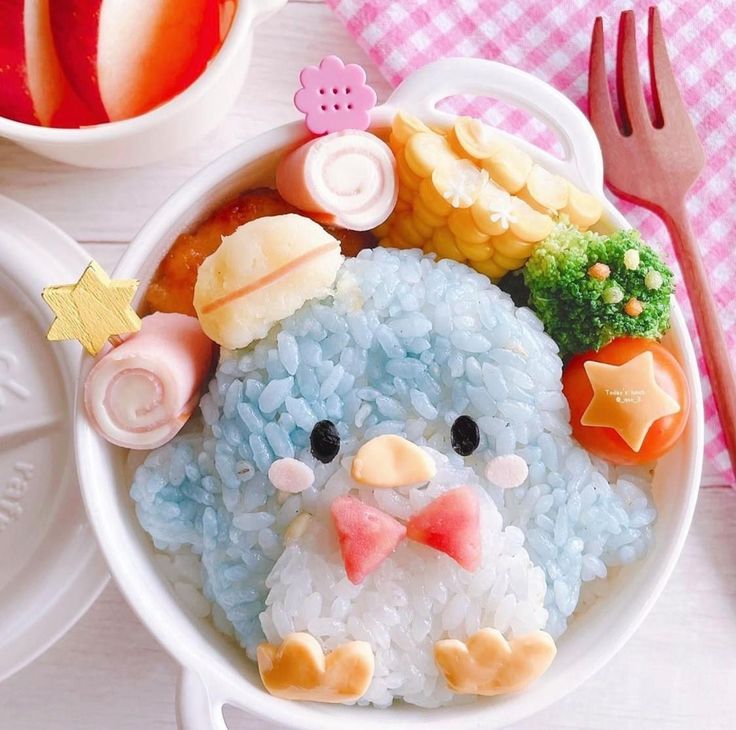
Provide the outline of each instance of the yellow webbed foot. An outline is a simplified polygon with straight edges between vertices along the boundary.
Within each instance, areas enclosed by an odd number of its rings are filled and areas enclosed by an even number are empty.
[[[264,686],[270,694],[285,699],[337,703],[357,700],[365,693],[372,679],[374,670],[374,656],[369,643],[361,641],[344,642],[326,656],[317,640],[309,634],[300,632],[287,635],[279,646],[263,643],[257,648],[257,657],[260,675]]]
[[[547,670],[556,654],[556,646],[551,636],[545,632],[538,631],[507,641],[500,632],[494,629],[484,628],[470,636],[466,642],[455,639],[442,640],[435,643],[434,654],[436,663],[443,674],[450,689],[457,694],[475,694],[489,696],[519,691],[525,688]]]

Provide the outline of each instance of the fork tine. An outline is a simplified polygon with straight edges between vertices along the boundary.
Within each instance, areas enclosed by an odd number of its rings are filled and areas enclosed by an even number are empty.
[[[621,13],[619,23],[617,58],[617,89],[622,123],[624,134],[628,134],[637,129],[642,130],[651,124],[643,92],[637,56],[636,31],[635,15],[633,10],[628,10]]]
[[[667,109],[667,116],[674,117],[675,113],[689,119],[672,68],[663,34],[660,16],[657,7],[649,7],[648,50],[654,110],[655,114],[655,125],[659,127],[663,126],[665,122],[663,107]]]
[[[600,16],[595,19],[592,37],[589,65],[588,92],[589,118],[603,146],[610,139],[620,136],[620,131],[616,120],[608,87],[605,56],[603,20]]]

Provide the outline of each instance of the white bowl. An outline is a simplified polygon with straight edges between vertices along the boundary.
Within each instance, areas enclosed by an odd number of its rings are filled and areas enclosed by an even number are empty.
[[[114,577],[139,617],[183,667],[178,696],[179,726],[188,730],[223,729],[222,706],[224,702],[290,727],[320,730],[412,728],[500,728],[532,714],[565,695],[603,666],[624,644],[644,618],[663,589],[682,548],[695,505],[702,464],[703,420],[700,384],[691,342],[678,306],[673,302],[672,329],[665,342],[681,361],[688,378],[693,404],[685,433],[674,450],[657,464],[654,495],[659,510],[655,544],[645,559],[623,572],[610,596],[573,621],[559,642],[557,658],[547,673],[522,694],[480,700],[467,705],[428,711],[400,703],[387,710],[290,702],[271,697],[263,690],[256,667],[246,659],[244,651],[214,629],[208,620],[197,620],[188,615],[155,565],[152,542],[135,517],[125,466],[126,452],[105,442],[91,427],[79,402],[75,429],[78,466],[87,509]],[[435,109],[436,103],[450,94],[461,93],[490,96],[521,107],[545,121],[559,135],[566,157],[561,161],[517,139],[537,160],[603,198],[601,153],[594,135],[582,113],[557,91],[521,71],[485,60],[449,59],[426,66],[404,82],[373,116],[374,128],[387,127],[395,110],[407,110],[432,123],[447,125],[449,118]],[[272,182],[275,162],[283,150],[304,136],[303,125],[296,123],[277,128],[240,146],[202,170],[169,199],[140,232],[120,262],[116,276],[141,278],[143,290],[174,238],[228,198],[245,189]],[[607,222],[614,228],[629,227],[622,215],[606,202]],[[80,383],[90,367],[89,357],[82,367]]]
[[[76,166],[96,168],[126,168],[152,163],[174,154],[192,145],[218,125],[233,105],[246,77],[251,55],[254,27],[282,7],[288,0],[239,0],[232,26],[222,47],[198,79],[174,98],[149,112],[130,119],[77,129],[60,129],[27,124],[0,117],[0,135],[40,155]]]

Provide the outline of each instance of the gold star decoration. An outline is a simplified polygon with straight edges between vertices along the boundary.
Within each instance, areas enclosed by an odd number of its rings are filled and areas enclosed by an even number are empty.
[[[138,331],[141,326],[141,320],[132,308],[131,302],[138,286],[137,280],[111,280],[103,269],[95,261],[91,261],[76,284],[46,287],[41,295],[56,316],[47,334],[47,339],[53,341],[77,339],[90,355],[96,356],[111,337]]]
[[[651,352],[644,352],[621,365],[613,365],[590,360],[583,364],[594,394],[581,419],[581,425],[588,426],[608,427],[614,429],[634,452],[638,452],[652,424],[660,418],[678,413],[682,406],[656,382],[653,356]]]

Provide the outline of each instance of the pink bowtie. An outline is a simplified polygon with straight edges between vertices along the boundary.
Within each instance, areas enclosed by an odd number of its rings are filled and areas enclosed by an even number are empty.
[[[348,579],[355,584],[360,583],[386,559],[405,538],[428,546],[446,554],[467,570],[475,571],[480,563],[481,551],[478,496],[473,487],[461,486],[443,494],[410,518],[405,525],[386,513],[353,497],[345,495],[334,500],[331,506],[332,517],[338,534],[339,544]]]

